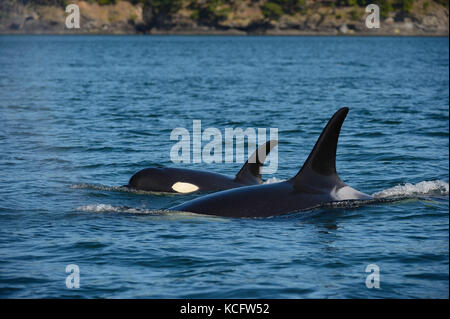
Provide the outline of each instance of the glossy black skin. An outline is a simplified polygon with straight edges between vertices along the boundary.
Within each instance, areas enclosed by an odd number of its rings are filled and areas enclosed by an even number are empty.
[[[189,212],[200,214],[221,216],[226,217],[267,217],[286,213],[310,206],[317,202],[308,197],[296,195],[292,184],[288,182],[282,182],[280,183],[244,187],[237,189],[219,192],[204,196],[170,208],[169,210]],[[301,203],[300,208],[296,203]],[[306,198],[306,202],[301,201]]]
[[[338,139],[342,124],[348,112],[348,108],[341,108],[333,116],[323,130],[313,149],[300,170],[294,177],[285,182],[251,186],[219,192],[198,198],[170,208],[171,210],[228,217],[266,217],[292,213],[317,207],[327,203],[345,200],[353,200],[370,199],[371,197],[348,186],[340,179],[336,171],[336,152]]]
[[[334,195],[333,190],[348,186],[340,181],[336,184],[331,180],[322,184],[317,184],[313,176],[311,181],[300,189],[296,188],[292,180],[276,183],[244,187],[237,189],[223,191],[207,195],[181,204],[170,208],[170,210],[190,212],[194,213],[227,217],[266,217],[286,214],[317,207],[324,203],[334,202],[338,200]],[[361,193],[355,199],[369,199],[371,196]]]
[[[200,189],[197,191],[203,191],[207,192],[212,191],[224,190],[251,185],[260,184],[262,180],[255,178],[251,178],[241,179],[237,177],[231,177],[226,175],[204,171],[187,169],[173,168],[148,168],[140,171],[133,175],[126,187],[147,191],[177,193],[172,188],[173,185],[178,182],[183,182],[192,184],[197,186]]]
[[[198,170],[174,168],[149,168],[141,170],[132,176],[129,182],[125,187],[140,190],[156,192],[180,193],[172,188],[177,183],[188,183],[197,186],[198,189],[189,192],[207,192],[224,190],[251,185],[262,184],[261,169],[268,153],[279,143],[275,140],[269,140],[259,146],[240,169],[236,176],[232,177],[221,174]]]

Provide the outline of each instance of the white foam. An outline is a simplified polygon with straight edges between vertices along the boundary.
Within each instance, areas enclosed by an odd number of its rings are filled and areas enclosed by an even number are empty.
[[[93,204],[77,207],[76,210],[81,211],[95,213],[109,213],[132,214],[149,215],[156,216],[160,216],[166,219],[176,220],[188,218],[189,219],[193,217],[197,218],[200,216],[204,219],[210,219],[216,221],[223,221],[227,222],[228,220],[224,218],[217,216],[212,216],[179,211],[160,210],[152,209],[146,209],[134,208],[122,206],[114,206],[107,204]]]
[[[163,211],[133,208],[122,206],[114,206],[107,204],[90,204],[92,205],[88,205],[77,207],[77,210],[81,211],[90,212],[102,213],[109,212],[120,213],[143,214],[155,214],[160,213]]]
[[[72,189],[93,189],[97,190],[114,191],[125,191],[129,190],[125,187],[117,186],[107,186],[103,185],[91,184],[84,183],[82,184],[76,184],[71,186]]]
[[[383,198],[397,196],[429,195],[449,195],[449,185],[447,182],[439,180],[433,181],[423,181],[416,184],[407,183],[403,185],[398,185],[394,187],[374,193],[372,196],[376,198]]]
[[[105,191],[112,191],[125,192],[137,194],[149,195],[177,195],[177,193],[162,192],[148,191],[138,190],[121,186],[110,186],[94,184],[76,184],[71,186],[72,189],[89,189]]]

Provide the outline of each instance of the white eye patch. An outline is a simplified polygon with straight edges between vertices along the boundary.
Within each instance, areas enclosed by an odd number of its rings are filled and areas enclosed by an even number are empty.
[[[199,187],[193,184],[181,182],[176,182],[176,183],[172,185],[172,189],[177,192],[182,193],[188,193],[196,191],[200,188]]]

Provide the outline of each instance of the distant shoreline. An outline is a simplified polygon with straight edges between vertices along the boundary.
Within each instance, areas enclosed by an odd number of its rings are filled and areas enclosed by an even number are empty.
[[[92,30],[84,31],[79,29],[75,30],[64,29],[60,31],[53,30],[49,31],[38,30],[33,32],[22,30],[10,31],[12,30],[0,30],[0,35],[145,35],[181,35],[204,36],[289,36],[325,36],[348,37],[436,37],[449,37],[449,33],[439,32],[432,33],[430,32],[396,32],[392,30],[386,31],[375,30],[347,32],[347,33],[324,31],[299,30],[295,29],[279,30],[270,29],[257,32],[250,32],[234,29],[225,30],[215,29],[196,29],[186,30],[174,29],[162,30],[155,29],[145,32],[129,32],[122,30],[113,30],[109,32],[104,32],[96,30]]]
[[[309,32],[301,33],[243,33],[221,32],[212,32],[208,33],[200,32],[169,32],[145,33],[97,33],[93,32],[87,33],[60,33],[52,32],[46,33],[8,32],[0,32],[0,36],[144,36],[206,36],[204,37],[213,36],[247,37],[278,37],[276,36],[285,37],[346,37],[350,38],[355,37],[365,37],[369,38],[374,37],[390,37],[394,38],[396,37],[405,38],[409,37],[438,38],[449,38],[449,34],[385,34],[381,33],[373,34],[362,33],[348,34],[318,33],[307,33]]]
[[[100,5],[94,1],[70,0],[79,6],[80,15],[79,29],[67,29],[66,24],[67,14],[62,6],[32,4],[24,5],[18,0],[0,3],[0,35],[27,34],[55,34],[132,35],[210,35],[251,36],[255,35],[278,36],[391,36],[449,37],[449,8],[432,1],[426,0],[428,7],[424,9],[424,0],[417,1],[407,14],[397,10],[385,15],[380,22],[380,28],[368,29],[365,21],[367,14],[361,6],[327,7],[319,4],[310,8],[307,14],[293,13],[292,15],[284,14],[273,20],[263,15],[261,7],[270,0],[262,0],[255,2],[248,0],[239,1],[241,7],[228,8],[228,17],[213,22],[192,17],[197,11],[186,5],[163,19],[153,13],[152,9],[139,3],[135,5],[128,1],[114,0],[114,4]],[[197,3],[196,0],[191,0],[190,3]]]

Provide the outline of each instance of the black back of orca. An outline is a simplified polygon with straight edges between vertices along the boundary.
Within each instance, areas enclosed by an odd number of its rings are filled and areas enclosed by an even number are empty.
[[[132,176],[126,187],[139,190],[159,192],[184,193],[191,193],[197,191],[217,191],[252,185],[262,184],[261,169],[268,153],[277,145],[278,141],[272,140],[261,145],[246,162],[236,176],[232,177],[222,174],[198,170],[175,168],[149,168],[141,170]]]
[[[303,166],[295,177],[285,182],[244,187],[237,189],[219,192],[201,197],[171,208],[171,210],[229,217],[266,217],[290,213],[313,208],[328,202],[357,199],[367,199],[371,197],[348,186],[340,179],[336,171],[336,153],[338,138],[342,124],[348,112],[348,108],[342,108],[336,112],[327,124]]]

